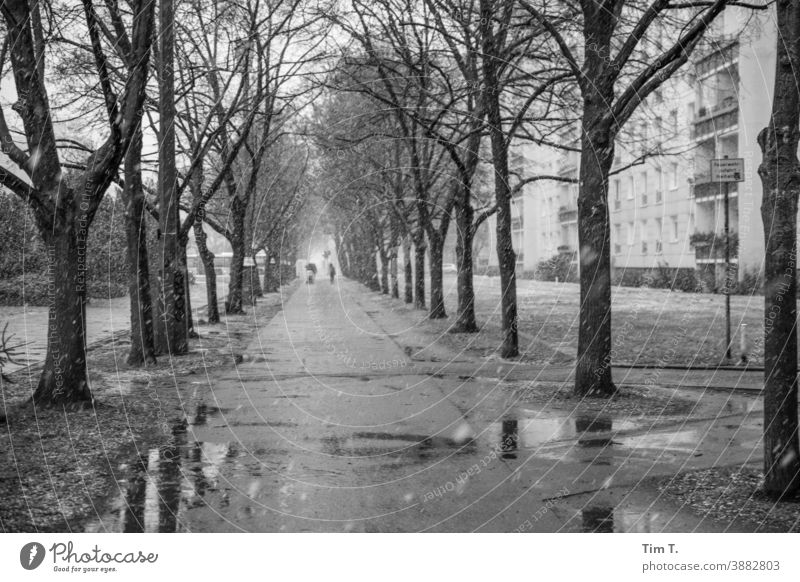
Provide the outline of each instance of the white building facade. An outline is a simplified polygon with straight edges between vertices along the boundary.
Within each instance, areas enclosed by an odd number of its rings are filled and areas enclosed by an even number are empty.
[[[647,98],[617,141],[608,195],[611,231],[611,261],[616,282],[630,281],[655,268],[694,270],[706,288],[719,288],[725,277],[724,240],[724,190],[721,184],[710,182],[710,166],[712,158],[744,158],[745,181],[728,186],[728,209],[732,244],[731,259],[739,279],[762,270],[764,242],[760,212],[761,185],[757,170],[762,157],[757,142],[757,133],[769,123],[775,64],[775,38],[774,11],[755,13],[731,7],[709,33],[709,40],[681,73]],[[539,263],[562,253],[575,258],[578,250],[577,205],[579,153],[519,143],[511,159],[523,175],[556,175],[576,182],[545,180],[528,183],[514,200],[512,225],[518,275],[532,277]],[[560,143],[578,145],[578,131],[560,134]],[[498,264],[494,245],[489,254],[489,267]],[[493,242],[495,225],[490,224]]]

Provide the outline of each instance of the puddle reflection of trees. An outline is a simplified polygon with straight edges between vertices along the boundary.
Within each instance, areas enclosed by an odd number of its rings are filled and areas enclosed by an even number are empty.
[[[184,530],[180,520],[181,512],[186,509],[204,505],[206,494],[217,490],[221,465],[238,455],[236,448],[230,443],[187,442],[186,424],[181,422],[174,425],[170,443],[137,458],[132,467],[123,502],[122,519],[122,531],[127,533],[148,532],[174,532]]]
[[[520,419],[512,418],[502,420],[500,424],[500,441],[499,446],[502,458],[507,459],[516,459],[518,448],[534,448],[553,440],[577,436],[579,446],[586,447],[597,447],[613,444],[612,438],[614,427],[613,418],[588,414],[574,417],[574,424],[569,422],[570,418],[522,418],[522,428],[520,428]]]

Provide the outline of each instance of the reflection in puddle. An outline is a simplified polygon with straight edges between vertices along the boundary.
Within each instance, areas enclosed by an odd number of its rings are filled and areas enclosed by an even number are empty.
[[[654,511],[648,510],[637,510],[633,508],[620,509],[608,505],[601,504],[582,509],[580,513],[581,521],[580,531],[588,533],[611,533],[615,532],[622,533],[649,533],[662,531],[668,523],[669,519]]]
[[[495,436],[491,440],[499,443],[504,458],[516,458],[515,452],[520,448],[535,448],[549,442],[578,437],[578,445],[585,447],[598,447],[614,444],[613,438],[617,432],[636,428],[637,424],[630,420],[614,420],[610,417],[589,414],[576,416],[551,417],[539,415],[519,418],[509,418],[495,424]],[[531,410],[532,415],[537,414]]]
[[[649,432],[645,434],[628,436],[621,439],[623,444],[634,449],[640,448],[655,449],[662,451],[690,453],[694,452],[702,440],[697,430],[682,430],[684,431],[665,432],[661,433],[657,432]]]
[[[614,511],[612,507],[600,505],[584,509],[581,512],[582,524],[581,528],[583,532],[592,533],[613,533],[614,529]]]
[[[503,420],[502,425],[501,440],[500,445],[502,454],[501,457],[505,459],[516,459],[517,457],[516,452],[518,448],[518,420]]]
[[[130,467],[124,497],[120,503],[121,531],[128,533],[141,532],[174,532],[183,530],[180,520],[181,510],[204,505],[204,495],[218,490],[222,465],[238,457],[238,450],[233,443],[186,442],[186,425],[181,422],[173,427],[171,443],[164,447],[152,449],[137,459]],[[199,409],[194,418],[202,417],[203,411]]]
[[[207,405],[205,402],[200,402],[196,405],[194,414],[187,419],[190,426],[200,426],[204,425],[208,422],[208,418],[230,412],[230,409],[221,408]]]
[[[455,438],[442,436],[432,436],[416,434],[368,432],[358,432],[346,437],[336,436],[328,436],[321,439],[325,453],[333,456],[354,457],[394,456],[403,457],[410,457],[417,460],[424,460],[431,457],[444,454],[470,454],[475,452],[477,443],[469,436]]]

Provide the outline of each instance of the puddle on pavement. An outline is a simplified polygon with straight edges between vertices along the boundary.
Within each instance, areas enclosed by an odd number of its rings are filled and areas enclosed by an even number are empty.
[[[608,416],[593,414],[571,416],[550,416],[534,411],[522,411],[518,418],[508,418],[494,424],[489,436],[493,443],[498,443],[502,458],[515,459],[517,450],[535,448],[550,442],[578,437],[578,446],[587,447],[601,447],[615,443],[614,438],[617,432],[630,430],[640,427],[635,421],[624,419],[613,419]]]
[[[232,410],[228,408],[221,408],[214,406],[210,406],[203,402],[201,402],[196,405],[194,413],[191,416],[187,417],[187,421],[190,426],[201,426],[207,424],[209,417],[223,416]]]
[[[672,507],[664,506],[658,501],[626,503],[621,507],[616,507],[603,503],[596,504],[582,508],[575,514],[572,521],[565,529],[569,531],[578,531],[586,533],[658,533],[672,530],[676,528],[682,529],[687,525],[691,527],[697,527],[702,518]]]
[[[155,532],[168,532],[185,531],[180,519],[182,511],[206,505],[206,495],[218,494],[216,500],[220,507],[225,507],[230,486],[223,474],[224,466],[234,464],[232,471],[238,474],[248,473],[256,479],[252,482],[257,483],[262,476],[260,470],[246,469],[241,457],[254,455],[251,451],[243,451],[238,442],[213,442],[191,441],[190,426],[206,423],[208,416],[221,413],[221,409],[200,403],[191,418],[173,424],[170,445],[151,449],[122,468],[125,478],[120,483],[122,494],[115,502],[111,511],[102,519],[89,525],[86,531]]]
[[[454,454],[474,454],[477,449],[475,441],[465,434],[462,438],[413,434],[373,432],[357,432],[348,436],[330,436],[322,438],[323,450],[326,454],[342,457],[397,457],[420,461],[436,457]]]

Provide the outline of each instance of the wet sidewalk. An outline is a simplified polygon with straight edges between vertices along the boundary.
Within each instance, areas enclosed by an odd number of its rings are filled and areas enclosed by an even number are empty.
[[[184,419],[176,419],[174,447],[152,451],[130,466],[121,497],[107,516],[91,525],[90,530],[151,531],[709,531],[737,528],[708,521],[660,497],[651,479],[695,468],[760,462],[761,411],[754,397],[708,391],[694,413],[672,417],[594,413],[526,403],[495,377],[509,364],[493,362],[494,368],[481,375],[481,363],[453,359],[443,362],[414,361],[402,346],[403,335],[415,333],[398,319],[390,330],[371,310],[363,288],[346,280],[333,285],[321,281],[314,285],[303,285],[286,301],[283,311],[261,328],[235,369],[212,371],[203,382],[195,381]],[[536,379],[535,371],[514,366],[509,372]],[[556,369],[539,370],[564,382],[564,373]]]

